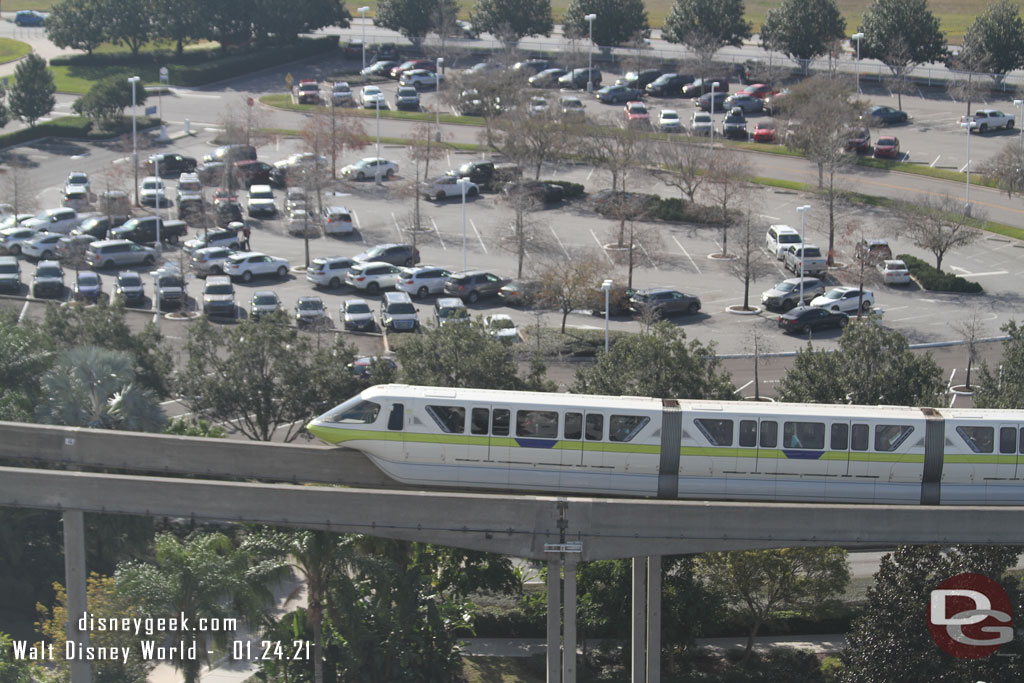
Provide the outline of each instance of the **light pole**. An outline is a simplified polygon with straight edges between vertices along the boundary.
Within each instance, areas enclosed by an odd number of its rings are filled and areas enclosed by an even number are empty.
[[[1017,125],[1020,126],[1024,125],[1024,100],[1020,99],[1014,99],[1014,105],[1020,108],[1021,113],[1020,120],[1018,120]],[[1023,128],[1019,135],[1021,155],[1024,155],[1024,130]]]
[[[157,183],[155,198],[154,209],[156,220],[156,241],[155,246],[158,256],[162,254],[161,231],[161,218],[160,209],[162,202],[162,183],[159,171],[159,157],[153,157],[154,172]]]
[[[711,119],[710,142],[711,149],[713,150],[715,129],[714,118],[715,91],[721,85],[717,80],[711,83],[710,113]]]
[[[437,101],[436,106],[436,127],[435,140],[439,143],[441,139],[440,122],[439,120],[441,104],[441,70],[444,63],[444,57],[438,57],[436,61],[436,83],[435,92]]]
[[[378,95],[375,100],[376,116],[376,143],[375,152],[376,156],[375,171],[375,182],[378,186],[381,184],[380,173],[380,111],[381,97],[384,95]]]
[[[800,300],[799,305],[804,305],[804,266],[803,249],[806,242],[805,238],[806,224],[805,215],[806,217],[806,211],[810,209],[811,205],[803,205],[796,208],[801,216],[801,249],[800,272]]]
[[[593,23],[597,16],[595,13],[585,15],[585,19],[589,24],[589,35],[590,45],[588,48],[588,68],[587,93],[593,92],[592,67],[593,34]]]
[[[357,11],[361,14],[362,32],[362,68],[366,69],[366,34],[365,30],[366,24],[365,25],[366,12],[370,10],[369,6],[358,7]]]
[[[469,178],[459,178],[457,182],[461,190],[462,202],[462,224],[463,232],[462,241],[463,263],[463,272],[467,272],[467,233],[466,202],[467,190],[469,182]]]
[[[852,35],[852,39],[856,40],[856,45],[857,63],[856,68],[857,90],[860,94],[859,76],[860,66],[859,68],[860,54],[860,41],[864,38],[865,34],[863,32],[859,32]]]
[[[967,120],[959,124],[967,130],[967,151],[966,174],[965,201],[965,206],[964,211],[967,216],[971,216],[970,189],[970,166],[971,160],[970,143],[972,126],[970,117],[967,117]]]
[[[605,292],[605,352],[609,352],[609,325],[610,303],[610,291],[613,285],[613,280],[607,279],[602,282],[600,289]]]
[[[132,143],[133,147],[132,158],[134,173],[134,187],[135,205],[139,206],[138,171],[137,147],[136,136],[137,133],[136,128],[137,121],[136,108],[136,84],[140,81],[140,77],[136,76],[132,76],[127,79],[131,85],[132,95]]]

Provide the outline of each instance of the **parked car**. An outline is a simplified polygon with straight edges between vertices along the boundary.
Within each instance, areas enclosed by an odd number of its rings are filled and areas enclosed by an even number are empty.
[[[87,209],[91,206],[91,200],[89,191],[85,186],[73,185],[67,185],[62,192],[62,206],[80,211]]]
[[[648,69],[640,71],[629,71],[621,78],[616,80],[616,85],[622,85],[634,89],[640,90],[641,92],[645,91],[646,86],[662,76],[662,72],[658,69]]]
[[[451,276],[451,272],[447,269],[435,266],[424,265],[416,267],[404,268],[400,272],[396,285],[397,289],[422,299],[432,294],[442,294],[446,280]]]
[[[254,277],[269,276],[275,276],[281,279],[287,279],[289,270],[289,263],[286,259],[275,257],[259,252],[242,252],[231,255],[224,263],[223,268],[225,274],[233,278],[239,278],[244,282],[250,282]]]
[[[89,245],[99,240],[97,238],[87,234],[73,234],[60,237],[56,243],[55,258],[66,264],[72,261],[76,261],[80,259],[84,259],[84,255]]]
[[[394,175],[398,173],[398,164],[394,162],[380,158],[365,158],[344,167],[339,171],[343,178],[349,179],[362,180],[379,177],[382,179],[391,179]]]
[[[903,260],[895,259],[890,259],[876,265],[881,274],[884,283],[888,285],[901,284],[909,284],[911,281],[911,276],[908,268],[906,264]]]
[[[95,269],[107,269],[118,267],[140,265],[148,266],[155,263],[157,256],[153,248],[122,239],[95,241],[87,247],[85,258],[86,264]]]
[[[536,281],[524,280],[513,280],[508,283],[499,289],[498,296],[503,300],[505,304],[511,306],[528,307],[533,305],[542,288],[540,283]]]
[[[864,289],[862,293],[858,287],[841,286],[833,288],[822,295],[817,297],[811,301],[810,305],[834,311],[841,311],[848,314],[856,314],[859,307],[862,312],[866,313],[870,311],[874,304],[874,296],[872,290]]]
[[[197,159],[174,153],[163,153],[150,155],[147,160],[145,166],[146,173],[151,173],[155,175],[159,173],[160,177],[170,177],[177,178],[183,173],[189,173],[194,172],[197,166]]]
[[[596,68],[576,68],[561,76],[558,80],[558,85],[562,87],[581,89],[586,89],[588,80],[594,89],[600,87],[602,78],[600,69]]]
[[[365,77],[378,78],[385,78],[389,77],[391,69],[399,65],[399,62],[392,60],[380,60],[374,62],[360,71],[360,74]]]
[[[306,209],[293,209],[287,213],[286,228],[287,233],[294,236],[315,238],[321,236],[321,229],[316,216],[311,216]]]
[[[120,226],[110,230],[111,239],[127,239],[140,244],[155,244],[158,240],[162,243],[176,244],[187,235],[188,225],[182,220],[165,220],[152,215],[143,215],[129,220]]]
[[[638,100],[643,96],[643,91],[637,88],[624,85],[610,85],[600,88],[596,93],[596,99],[603,103],[612,104],[625,103],[634,100]]]
[[[883,105],[875,105],[868,110],[867,115],[871,125],[887,125],[905,123],[909,120],[906,112]],[[978,110],[981,111],[995,111],[993,110]]]
[[[351,213],[345,206],[327,206],[322,209],[320,217],[320,222],[326,235],[345,235],[354,233],[354,226]]]
[[[786,103],[790,93],[789,89],[784,89],[777,94],[771,95],[765,98],[764,107],[765,113],[775,116],[783,112],[786,107]]]
[[[389,370],[393,373],[397,368],[395,361],[389,358],[380,356],[365,356],[357,359],[347,366],[351,374],[356,377],[373,382],[375,379],[373,373],[374,367],[378,367],[384,370]]]
[[[107,237],[109,230],[116,226],[105,216],[93,216],[82,221],[79,225],[71,231],[70,235],[88,235],[97,239],[104,239]]]
[[[893,136],[882,136],[877,139],[874,146],[873,156],[876,158],[888,158],[895,159],[900,157],[900,143],[898,138]]]
[[[230,256],[236,253],[234,249],[222,246],[211,246],[197,249],[193,252],[188,266],[200,277],[224,274],[224,265]]]
[[[233,251],[239,248],[238,232],[233,225],[231,228],[212,229],[207,231],[198,233],[196,238],[186,241],[183,246],[186,253],[194,254],[199,250],[212,247],[224,247]]]
[[[19,260],[14,256],[0,256],[0,289],[14,292],[15,294],[20,293],[22,284],[20,266]]]
[[[24,242],[21,246],[21,251],[22,255],[41,261],[50,260],[54,259],[56,252],[56,247],[58,240],[64,236],[60,233],[51,233],[43,232],[37,234],[32,238]]]
[[[245,160],[254,160],[258,158],[257,150],[254,146],[246,144],[235,144],[222,145],[213,152],[203,156],[203,162],[212,162],[216,161],[230,164],[236,161]]]
[[[72,286],[72,298],[79,301],[97,302],[103,293],[102,281],[99,275],[91,271],[79,271],[76,275],[75,280]]]
[[[180,271],[175,266],[166,266],[154,272],[154,298],[159,310],[175,307],[182,308],[186,302],[185,280]],[[209,278],[213,280],[217,278]]]
[[[436,71],[436,61],[429,59],[413,59],[402,63],[392,68],[390,72],[390,77],[397,80],[401,78],[404,73],[415,70],[419,70]]]
[[[685,74],[671,73],[663,73],[645,86],[645,92],[649,95],[663,97],[678,97],[682,95],[682,87],[694,81],[693,76]]]
[[[764,100],[769,97],[778,93],[778,91],[773,89],[770,85],[762,83],[746,85],[740,93],[748,94],[759,99]]]
[[[312,296],[303,296],[298,299],[295,305],[295,318],[297,327],[301,328],[306,327],[319,327],[329,325],[329,315],[323,301],[320,297]]]
[[[696,105],[701,111],[719,112],[729,110],[724,103],[729,96],[727,92],[720,92],[716,90],[713,94],[709,92],[696,98]]]
[[[344,284],[349,268],[357,263],[353,258],[336,256],[334,257],[322,257],[314,258],[306,272],[306,280],[316,286],[334,289],[340,288]]]
[[[512,343],[520,341],[519,330],[510,316],[506,314],[492,314],[484,317],[483,322],[484,329],[492,336],[499,340]]]
[[[746,114],[755,113],[759,113],[763,111],[764,103],[763,99],[756,97],[750,93],[740,92],[727,97],[724,101],[724,107],[728,109],[738,107]]]
[[[158,207],[165,207],[170,205],[171,201],[166,196],[166,189],[162,179],[156,176],[147,176],[142,181],[139,192],[139,203],[143,206]]]
[[[444,293],[450,296],[457,297],[471,304],[484,297],[496,296],[501,288],[510,281],[484,271],[469,271],[452,274],[445,284]]]
[[[383,262],[398,266],[410,267],[420,262],[420,252],[409,244],[384,243],[370,248],[354,256],[355,261],[364,263],[373,262]]]
[[[845,312],[831,310],[810,306],[801,306],[792,309],[782,315],[778,319],[778,325],[784,332],[797,334],[806,333],[823,329],[837,328],[841,329],[847,325],[849,317]]]
[[[822,253],[818,246],[811,244],[792,244],[784,251],[784,267],[795,275],[808,276],[806,275],[820,276],[825,274],[828,266],[826,257]]]
[[[350,86],[347,82],[341,81],[333,83],[331,93],[331,102],[332,106],[345,106],[354,104],[354,95]]]
[[[691,115],[690,130],[692,135],[710,135],[713,125],[713,119],[709,113],[695,112]]]
[[[559,100],[559,110],[562,117],[567,119],[576,120],[583,120],[585,117],[585,109],[583,103],[578,97],[572,96],[562,96]]]
[[[387,109],[385,95],[379,87],[374,85],[369,85],[363,87],[360,93],[360,101],[363,107],[371,109],[378,107],[382,109]]]
[[[421,105],[419,93],[415,87],[409,86],[399,86],[396,91],[395,104],[397,110],[409,110],[418,111]]]
[[[847,151],[852,151],[859,154],[868,152],[872,150],[870,133],[867,128],[859,127],[855,127],[850,130],[847,136],[847,141],[845,147]]]
[[[5,254],[17,255],[21,254],[23,244],[36,236],[40,231],[34,228],[18,227],[6,229],[0,238],[0,250]]]
[[[451,324],[469,323],[471,320],[471,316],[462,299],[455,297],[445,297],[435,300],[434,311],[435,324],[439,327]]]
[[[540,203],[553,203],[561,201],[565,198],[565,188],[561,185],[542,181],[528,180],[526,181],[514,181],[505,184],[502,189],[502,194],[507,197],[515,195],[525,195]]]
[[[221,316],[233,318],[237,317],[237,311],[235,303],[233,286],[230,276],[210,276],[206,281],[203,292],[202,299],[203,313],[210,317]]]
[[[530,86],[539,88],[552,87],[557,85],[559,79],[567,73],[566,69],[556,68],[547,68],[528,78],[528,82]]]
[[[858,260],[865,258],[871,263],[879,263],[885,260],[894,258],[892,252],[887,240],[875,238],[868,238],[860,241],[855,247],[855,255]]]
[[[746,140],[748,136],[747,125],[747,120],[741,108],[735,107],[723,118],[722,129],[722,133],[724,137]]]
[[[658,123],[658,129],[662,132],[671,133],[683,131],[683,127],[677,111],[672,109],[664,109],[659,112]]]
[[[369,305],[363,298],[350,299],[343,300],[339,307],[339,317],[345,330],[350,331],[368,331],[372,332],[376,330],[376,322],[372,311]]]
[[[233,166],[233,172],[239,185],[248,188],[253,185],[269,185],[271,181],[271,172],[275,167],[265,162],[257,160],[247,160],[235,162]]]
[[[113,292],[113,296],[123,302],[125,306],[137,305],[143,302],[145,298],[145,291],[142,278],[137,272],[131,271],[121,271],[116,276]]]
[[[64,183],[65,188],[73,186],[84,187],[86,191],[91,191],[91,185],[89,177],[87,173],[80,171],[71,171]]]
[[[296,97],[299,104],[320,104],[321,100],[319,84],[316,80],[308,79],[301,79],[296,87]]]
[[[539,73],[549,68],[549,61],[545,59],[528,59],[514,63],[510,70],[518,74],[531,75]]]
[[[258,290],[251,296],[249,311],[250,318],[258,321],[261,317],[269,315],[281,309],[281,301],[277,294],[271,290]]]
[[[55,233],[68,234],[79,225],[82,219],[74,209],[68,208],[57,208],[46,210],[32,218],[22,221],[20,225],[25,228],[30,228]]]
[[[626,120],[628,125],[643,127],[649,126],[649,113],[646,107],[642,102],[636,101],[632,101],[627,103],[624,109]]]
[[[419,327],[418,313],[407,292],[402,291],[386,292],[382,299],[380,313],[381,326],[384,330],[393,332],[404,331],[416,331]]]
[[[37,11],[31,10],[20,10],[16,12],[14,21],[15,25],[23,27],[42,27],[45,23],[45,15]]]
[[[250,217],[257,217],[261,216],[274,218],[277,213],[277,209],[276,200],[272,189],[269,184],[261,184],[257,185],[252,185],[249,189],[247,204],[247,212]]]
[[[550,112],[550,106],[547,99],[542,96],[533,96],[529,99],[528,106],[528,110],[530,114],[544,114]]]
[[[631,309],[638,314],[642,314],[647,311],[652,311],[661,316],[666,316],[682,313],[693,315],[701,310],[701,302],[698,296],[685,294],[675,290],[664,288],[650,288],[634,292],[630,299]]]
[[[365,290],[369,295],[374,295],[381,290],[395,287],[400,271],[398,267],[384,262],[372,261],[355,263],[350,268],[346,276],[346,284],[358,290]]]
[[[467,197],[476,197],[480,191],[479,186],[468,179],[460,178],[453,175],[443,175],[421,182],[421,192],[427,198],[441,202],[448,198],[460,198],[464,190]],[[460,184],[460,180],[465,182]]]
[[[511,181],[521,177],[522,169],[514,163],[499,163],[489,160],[479,160],[464,163],[453,173],[448,174],[463,178],[467,178],[473,183],[485,189],[492,189],[495,183]]]
[[[398,81],[401,86],[410,86],[418,90],[423,89],[436,89],[439,82],[443,80],[443,75],[435,73],[434,71],[423,69],[414,69],[403,73]]]
[[[723,78],[710,78],[706,79],[697,79],[683,86],[681,92],[682,96],[688,98],[694,98],[699,97],[705,94],[710,94],[713,84],[717,83],[714,88],[715,93],[728,93],[730,86],[729,82]]]
[[[752,136],[753,141],[757,142],[770,143],[775,142],[776,138],[776,126],[773,120],[763,120],[757,122],[753,131]]]
[[[780,309],[785,311],[800,305],[808,303],[825,292],[824,284],[819,278],[807,277],[802,278],[803,297],[801,299],[801,278],[797,277],[784,280],[762,294],[761,301],[764,306],[769,309]]]
[[[305,189],[300,187],[290,187],[286,189],[285,198],[285,211],[289,212],[296,209],[306,209],[308,200]]]
[[[31,292],[33,297],[38,298],[49,297],[64,298],[65,283],[63,270],[59,262],[53,261],[40,261],[31,281]]]

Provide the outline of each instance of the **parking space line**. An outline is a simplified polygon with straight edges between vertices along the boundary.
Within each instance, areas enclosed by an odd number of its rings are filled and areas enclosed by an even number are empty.
[[[592,167],[588,173],[586,177],[586,180],[589,181],[596,167]]]
[[[395,216],[394,212],[390,212],[393,219],[396,230],[398,232],[399,240],[400,242],[403,238],[402,231],[396,216]]]
[[[604,247],[600,240],[597,236],[593,229],[590,229],[591,234],[598,246],[600,251],[604,254],[609,262],[614,266],[614,263],[610,256],[604,248]]]
[[[443,250],[447,250],[447,249],[437,225],[433,218],[430,218],[431,222],[434,228],[436,234],[441,245]]]
[[[638,241],[635,242],[640,247],[644,254],[648,259],[652,267],[656,270],[660,270],[652,259],[644,246]]]
[[[934,168],[936,163],[941,159],[941,155],[938,155],[929,166],[930,168]]]
[[[28,310],[30,302],[27,298],[18,317],[18,324],[20,325],[23,321]]]
[[[753,384],[753,380],[749,380],[748,382],[738,388],[734,391],[734,394],[738,394],[746,388]]]
[[[963,166],[959,169],[960,174],[961,173],[964,173],[966,170],[970,162],[968,159],[968,162]]]
[[[679,248],[689,261],[698,274],[702,274],[699,268],[687,251],[674,235],[672,235],[672,238]]]
[[[362,230],[361,223],[357,214],[355,210],[352,210],[351,214],[356,228],[361,231]]]
[[[567,258],[571,258],[569,253],[562,242],[552,226],[549,223],[549,229]]]
[[[489,253],[479,231],[475,225],[475,223],[471,218],[470,223],[478,239],[485,254]]]

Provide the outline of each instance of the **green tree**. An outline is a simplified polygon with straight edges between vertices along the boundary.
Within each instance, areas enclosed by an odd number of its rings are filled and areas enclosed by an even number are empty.
[[[132,104],[132,86],[122,74],[107,77],[93,83],[88,92],[74,102],[73,108],[78,114],[86,116],[99,122],[118,121],[123,118],[124,109]],[[136,89],[135,101],[139,106],[147,100],[147,92],[145,87],[138,85]]]
[[[27,422],[31,421],[31,411],[40,394],[39,378],[52,366],[53,358],[45,337],[35,326],[19,325],[16,314],[0,311],[0,420]]]
[[[175,50],[178,55],[183,54],[185,44],[202,35],[208,17],[204,14],[205,4],[193,0],[161,0],[153,5],[153,38],[167,40],[175,44]],[[296,3],[292,2],[287,7],[294,8]],[[291,12],[284,11],[281,15],[287,15]],[[120,81],[126,80],[121,76]]]
[[[936,405],[945,391],[942,370],[929,354],[916,354],[909,347],[908,341],[900,332],[886,328],[873,320],[848,325],[839,341],[839,348],[833,352],[815,350],[811,345],[798,352],[793,365],[779,383],[779,398],[787,402],[875,405],[926,406]]]
[[[886,65],[897,80],[898,103],[901,108],[902,82],[915,65],[941,60],[946,54],[946,39],[939,27],[939,21],[928,7],[927,0],[874,0],[865,11],[858,31],[865,34],[860,43],[860,56],[865,59],[878,59]]]
[[[846,31],[845,19],[841,15],[835,0],[784,0],[779,7],[768,10],[765,21],[760,32],[762,45],[781,51],[799,64],[806,74],[811,60],[826,54],[835,42],[844,38]]]
[[[226,430],[222,427],[213,424],[207,420],[199,419],[194,422],[188,421],[183,418],[177,418],[169,422],[163,433],[172,435],[209,438],[226,438],[227,434]]]
[[[45,28],[48,38],[58,47],[82,50],[91,55],[95,49],[106,40],[107,17],[105,11],[109,8],[100,0],[63,0],[52,6],[45,23]]]
[[[138,55],[141,47],[154,38],[156,29],[153,21],[156,10],[157,0],[100,0],[108,4],[108,38],[115,45],[126,45],[134,56]]]
[[[581,39],[588,39],[590,35],[590,25],[585,18],[587,14],[597,14],[596,18],[593,22],[593,43],[598,46],[607,47],[624,44],[642,37],[648,37],[650,32],[647,12],[642,0],[571,0],[563,18],[563,25],[566,35],[571,35]]]
[[[964,34],[962,53],[971,53],[973,59],[985,65],[986,70],[994,74],[997,82],[1001,81],[1007,72],[1016,70],[1024,66],[1024,20],[1021,16],[1019,5],[1008,0],[997,0],[976,17]]]
[[[987,362],[983,363],[975,389],[974,403],[977,408],[998,409],[1024,409],[1024,327],[1012,319],[1000,329],[1010,338],[1003,341],[1003,357],[994,369],[989,367]]]
[[[506,43],[514,43],[526,36],[550,36],[553,26],[553,20],[550,0],[476,0],[471,13],[471,21],[474,29],[493,34]]]
[[[254,0],[251,17],[253,31],[257,40],[264,40],[272,35],[277,39],[290,42],[297,40],[299,33],[311,33],[328,26],[348,27],[351,16],[341,0],[296,0],[288,4],[286,12],[282,10],[282,4],[277,0]]]
[[[183,541],[168,532],[155,537],[153,562],[129,562],[119,567],[115,577],[118,592],[144,615],[155,618],[184,616],[190,624],[181,629],[181,620],[171,621],[178,626],[162,634],[176,641],[185,641],[186,647],[195,643],[202,660],[213,646],[224,646],[230,634],[226,630],[208,631],[195,630],[201,619],[241,618],[251,624],[259,623],[273,606],[272,587],[287,574],[287,565],[279,558],[264,552],[263,546],[242,544],[237,548],[228,537],[220,533],[196,534]],[[186,683],[195,683],[199,677],[200,661],[180,657],[174,664],[183,671]]]
[[[745,7],[743,0],[676,0],[665,21],[662,33],[665,40],[687,46],[696,52],[701,64],[702,75],[706,75],[714,54],[724,46],[740,47],[743,41],[752,36],[752,25],[744,19]]]
[[[44,399],[35,408],[36,420],[43,423],[97,428],[152,432],[161,431],[166,423],[166,417],[153,392],[136,384],[131,354],[124,352],[112,351],[92,346],[83,346],[64,351],[58,356],[55,366],[40,379]]]
[[[258,322],[247,320],[228,330],[220,330],[204,318],[191,325],[186,347],[188,359],[177,375],[176,387],[192,412],[218,422],[229,422],[251,440],[270,441],[284,428],[284,441],[292,441],[300,434],[306,422],[326,406],[337,404],[358,392],[360,387],[346,366],[354,360],[356,352],[339,335],[333,345],[315,346],[308,336],[302,335],[286,324],[286,316],[281,312]]]
[[[881,683],[909,681],[937,681],[942,682],[969,681],[1019,681],[1024,674],[1019,643],[1011,643],[1001,649],[1000,654],[1017,654],[1007,657],[995,656],[974,660],[954,658],[938,648],[928,632],[926,615],[932,590],[941,582],[959,573],[968,572],[983,574],[1009,589],[1012,604],[1020,605],[1015,580],[1006,576],[1006,572],[1014,566],[1020,551],[1020,547],[963,545],[944,548],[937,546],[902,546],[883,557],[873,583],[867,590],[867,607],[847,635],[847,646],[840,655],[844,666],[837,678],[843,683]]]
[[[252,26],[250,17],[252,6],[248,0],[207,0],[204,4],[205,20],[202,24],[202,31],[199,37],[219,42],[222,50],[227,50],[231,45],[244,44],[252,38]]]
[[[433,25],[436,16],[443,13],[458,13],[458,0],[379,0],[374,21],[375,25],[400,32],[418,48]]]
[[[12,640],[8,634],[0,632],[0,683],[32,683],[35,679],[33,675],[33,666],[30,662],[14,659]]]
[[[597,363],[582,368],[577,372],[572,392],[588,394],[647,396],[656,398],[733,399],[734,388],[729,374],[715,357],[714,343],[704,344],[697,340],[687,342],[685,331],[663,320],[654,326],[649,333],[626,336],[615,341],[608,352],[599,356]]]
[[[15,67],[14,82],[9,91],[8,105],[12,114],[20,120],[32,127],[41,118],[49,114],[54,109],[56,87],[52,74],[46,66],[46,60],[32,51]]]

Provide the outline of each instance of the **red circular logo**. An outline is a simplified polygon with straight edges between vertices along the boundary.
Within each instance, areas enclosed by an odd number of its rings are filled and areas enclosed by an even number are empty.
[[[1012,607],[1006,591],[997,583],[986,576],[974,573],[963,573],[949,578],[931,591],[927,616],[928,629],[935,643],[948,654],[961,659],[977,659],[988,657],[1013,638]]]

